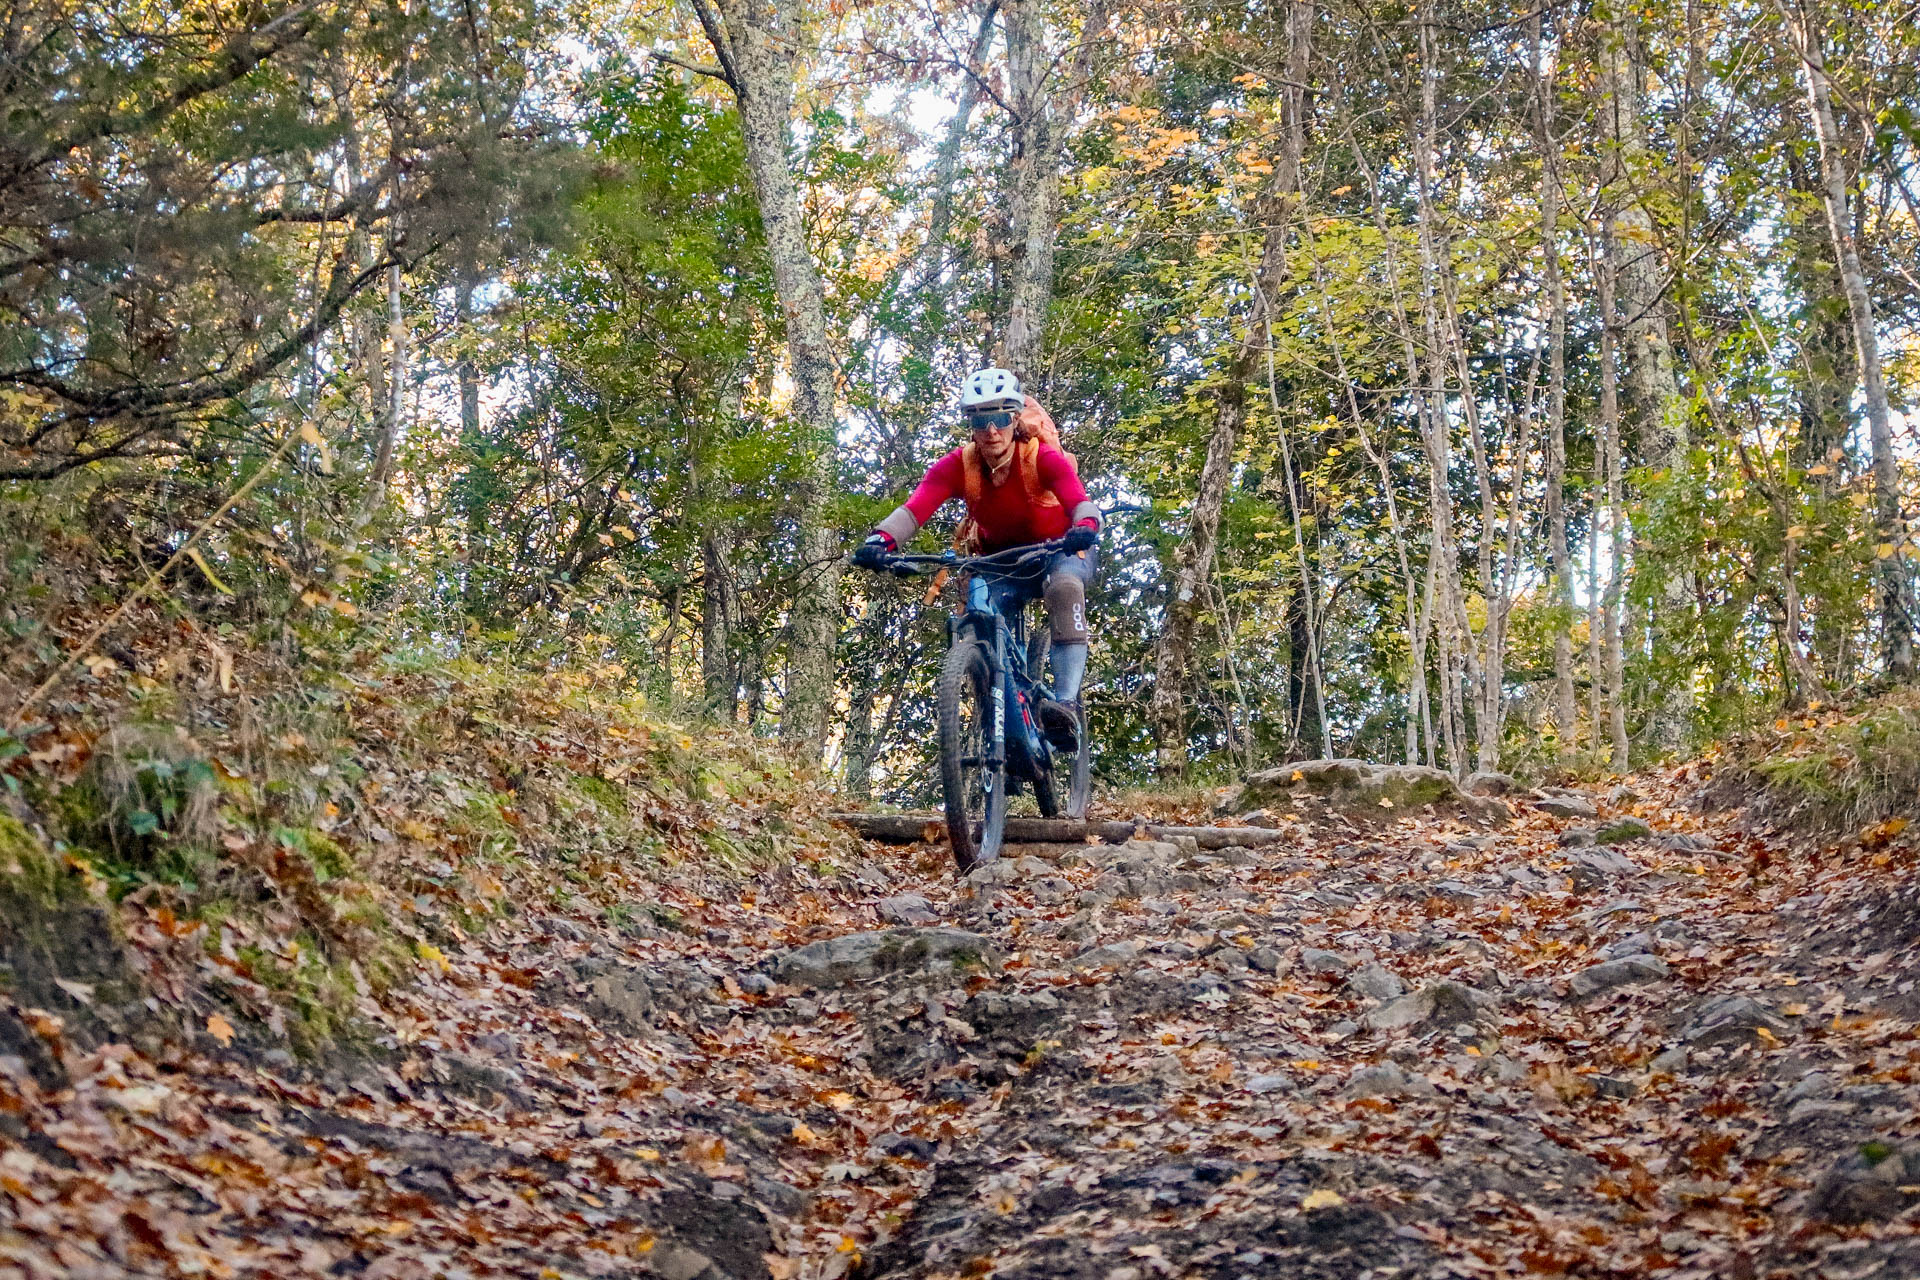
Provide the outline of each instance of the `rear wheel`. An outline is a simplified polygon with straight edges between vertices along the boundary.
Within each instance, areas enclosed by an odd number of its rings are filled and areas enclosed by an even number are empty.
[[[988,765],[987,756],[991,744],[994,701],[998,691],[992,687],[986,650],[977,640],[955,644],[946,655],[937,689],[940,754],[947,825],[956,865],[964,873],[980,863],[997,857],[1003,840],[1007,803],[1004,760],[998,767]]]
[[[1084,705],[1077,699],[1072,705],[1076,718],[1076,739],[1079,748],[1071,753],[1063,753],[1056,747],[1053,752],[1050,775],[1035,787],[1043,816],[1063,816],[1076,820],[1085,819],[1090,799],[1090,749]],[[1051,631],[1043,624],[1030,637],[1027,652],[1027,671],[1037,682],[1048,661],[1051,648]]]
[[[1065,792],[1065,816],[1077,820],[1086,818],[1090,797],[1090,770],[1091,746],[1087,716],[1083,702],[1077,699],[1072,705],[1076,719],[1076,733],[1077,749],[1071,756],[1055,755],[1055,774],[1062,784]]]
[[[1032,785],[1040,815],[1049,818],[1061,816],[1058,791],[1059,778],[1055,770],[1061,758],[1056,754],[1051,765],[1039,772]]]

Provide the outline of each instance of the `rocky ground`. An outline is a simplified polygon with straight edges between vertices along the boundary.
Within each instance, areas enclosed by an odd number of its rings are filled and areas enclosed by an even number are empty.
[[[1687,807],[1696,781],[1684,771],[1613,793],[1512,799],[1515,820],[1404,818],[1393,826],[1282,822],[1293,838],[1259,852],[1150,843],[1022,849],[959,884],[935,848],[871,849],[855,866],[799,865],[744,881],[694,875],[636,885],[628,923],[524,912],[440,956],[437,976],[362,1014],[377,1031],[366,1050],[316,1064],[250,1050],[214,1018],[184,1048],[139,1036],[86,1049],[64,1032],[95,993],[72,979],[68,1009],[18,1010],[33,1039],[0,1046],[0,1275],[666,1276],[676,1280],[871,1277],[1428,1277],[1533,1274],[1742,1278],[1920,1276],[1919,897],[1899,830],[1833,851],[1796,850]],[[150,912],[134,921],[138,957],[206,942]]]

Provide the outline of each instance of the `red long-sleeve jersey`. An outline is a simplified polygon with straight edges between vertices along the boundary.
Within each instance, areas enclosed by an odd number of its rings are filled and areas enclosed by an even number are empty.
[[[980,531],[983,550],[989,551],[1060,537],[1073,524],[1084,520],[1098,526],[1098,516],[1072,464],[1061,452],[1042,442],[1037,453],[1037,472],[1043,488],[1058,497],[1059,506],[1032,506],[1018,475],[1011,475],[1000,485],[985,483],[980,503],[969,510]],[[934,463],[905,504],[917,524],[925,523],[947,500],[965,496],[964,450],[957,448]]]

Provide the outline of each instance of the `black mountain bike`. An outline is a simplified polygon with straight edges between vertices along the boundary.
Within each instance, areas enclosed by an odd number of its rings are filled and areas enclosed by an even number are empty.
[[[983,555],[892,555],[878,569],[908,577],[948,570],[965,575],[966,609],[948,620],[949,644],[937,687],[939,743],[947,826],[956,863],[962,872],[999,856],[1011,794],[1022,784],[1031,786],[1042,816],[1085,817],[1090,789],[1090,752],[1084,711],[1075,703],[1077,749],[1067,753],[1050,741],[1040,727],[1037,702],[1052,689],[1037,679],[1046,662],[1051,632],[1044,624],[1029,635],[1026,604],[1039,598],[1041,580],[1063,546],[1059,539]]]

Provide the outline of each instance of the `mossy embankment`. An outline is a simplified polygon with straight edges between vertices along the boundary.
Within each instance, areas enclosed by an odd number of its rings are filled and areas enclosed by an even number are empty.
[[[1856,834],[1866,843],[1885,842],[1920,815],[1920,690],[1907,687],[1850,707],[1827,708],[1780,719],[1720,746],[1706,758],[1713,775],[1703,794],[1708,803],[1722,807],[1745,806],[1752,821],[1827,837]]]
[[[291,671],[267,653],[223,656],[219,672],[202,672],[162,636],[91,667],[45,721],[21,733],[4,765],[10,815],[0,820],[0,999],[11,1004],[0,1053],[40,1045],[40,1069],[54,1072],[59,1036],[84,1045],[150,1028],[212,1050],[289,1051],[301,1058],[372,1050],[359,1034],[367,1004],[499,921],[525,913],[657,919],[639,884],[686,870],[748,872],[794,856],[831,857],[848,839],[828,826],[813,778],[751,735],[661,713],[610,670],[529,670],[506,663],[374,653]]]

